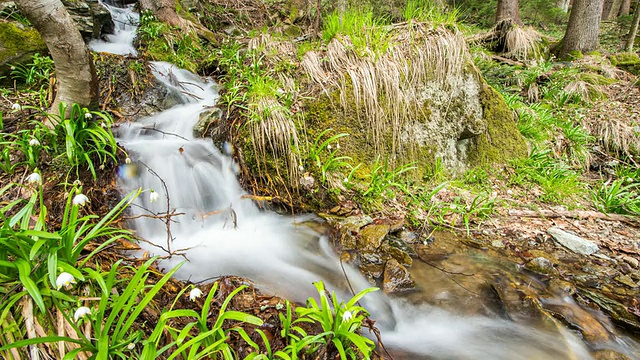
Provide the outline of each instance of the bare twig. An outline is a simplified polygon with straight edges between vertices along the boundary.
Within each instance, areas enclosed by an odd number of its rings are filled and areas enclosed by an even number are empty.
[[[145,130],[149,130],[158,132],[163,134],[164,135],[169,135],[177,137],[182,139],[186,141],[188,141],[190,140],[180,135],[163,131],[155,128],[156,127],[142,127],[141,129]]]

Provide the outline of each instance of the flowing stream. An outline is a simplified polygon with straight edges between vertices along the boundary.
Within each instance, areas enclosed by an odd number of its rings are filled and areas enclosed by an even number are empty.
[[[285,216],[259,209],[246,195],[236,179],[236,166],[228,154],[216,148],[210,140],[193,138],[192,130],[201,112],[213,106],[217,99],[217,86],[212,80],[204,79],[167,63],[157,62],[152,64],[155,76],[177,97],[181,99],[181,104],[152,116],[119,127],[119,141],[128,151],[133,162],[120,167],[121,190],[152,189],[160,195],[158,201],[150,202],[150,191],[143,192],[133,207],[134,215],[169,212],[180,214],[173,217],[169,239],[165,223],[158,219],[140,217],[132,225],[137,234],[150,242],[141,244],[144,250],[157,255],[166,255],[165,250],[183,252],[188,260],[177,273],[178,277],[196,282],[210,280],[222,275],[237,275],[251,279],[263,290],[289,299],[302,300],[316,293],[311,283],[322,279],[329,289],[346,290],[344,275],[338,259],[325,236],[304,223],[317,221],[313,215]],[[495,317],[457,314],[431,305],[387,297],[378,292],[367,296],[365,304],[382,330],[382,338],[398,359],[591,359],[590,352],[574,333],[562,327],[554,333]],[[130,35],[116,35],[107,39],[113,45],[93,44],[93,50],[106,51],[116,48],[119,54],[135,54]],[[347,275],[356,292],[370,285],[356,270],[347,269]],[[117,24],[135,18],[130,9],[110,9]],[[169,268],[183,261],[183,257],[175,256],[162,262],[162,266]]]

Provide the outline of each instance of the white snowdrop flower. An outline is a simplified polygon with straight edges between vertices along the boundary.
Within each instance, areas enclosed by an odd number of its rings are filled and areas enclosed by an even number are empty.
[[[328,150],[331,150],[332,149],[332,145],[330,144],[328,144],[327,147]]]
[[[339,149],[340,149],[340,146],[339,141],[336,145],[336,148]]]
[[[149,197],[150,198],[150,202],[152,203],[159,200],[160,196],[158,193],[153,190],[151,190]]]
[[[11,109],[15,111],[19,111],[22,110],[22,106],[20,105],[21,104],[16,103],[12,104],[12,105]]]
[[[30,140],[29,143],[30,146],[39,146],[40,144],[39,140],[35,138],[34,138]]]
[[[83,307],[85,306],[81,307],[80,307],[75,311],[74,316],[74,321],[78,321],[79,319],[91,314],[91,310],[87,307]]]
[[[131,160],[128,156],[125,160],[126,165],[127,164],[131,164]]]
[[[67,290],[68,290],[73,286],[71,285],[76,283],[75,279],[72,274],[65,272],[63,272],[57,277],[56,282],[56,289],[58,290],[62,288],[63,287]]]
[[[344,178],[343,181],[343,183],[348,183],[349,181],[349,179],[348,178]]]
[[[81,193],[73,197],[72,203],[73,205],[77,205],[82,206],[86,204],[89,200],[87,196]]]
[[[300,171],[304,171],[304,169],[303,165],[299,165],[299,169]]]
[[[190,292],[189,294],[189,298],[191,301],[195,301],[195,300],[203,295],[203,292],[198,288],[194,287]]]
[[[101,122],[100,126],[103,128],[106,128],[107,126],[105,122]]]
[[[344,321],[348,321],[352,319],[352,313],[349,311],[345,311],[342,316],[342,320]]]
[[[135,349],[135,343],[131,343],[127,345],[127,349],[130,350],[130,351]]]
[[[35,172],[31,174],[26,178],[27,183],[34,183],[41,184],[42,182],[41,175]]]
[[[85,119],[91,119],[93,117],[91,113],[89,112],[88,112],[84,114]],[[105,123],[103,121],[103,123],[101,125]]]

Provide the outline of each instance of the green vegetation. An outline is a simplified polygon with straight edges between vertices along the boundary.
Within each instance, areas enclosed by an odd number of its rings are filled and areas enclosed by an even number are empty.
[[[95,180],[97,176],[97,168],[106,166],[108,162],[116,163],[116,154],[119,149],[111,129],[113,122],[109,115],[101,112],[92,112],[75,104],[68,109],[67,104],[61,103],[58,114],[41,113],[54,125],[53,130],[39,121],[31,121],[26,128],[12,133],[0,132],[0,142],[3,146],[0,162],[0,167],[6,172],[11,174],[19,167],[25,165],[30,169],[34,170],[44,155],[55,163],[62,164],[68,173],[75,172],[76,178],[82,169],[88,169]],[[15,111],[27,112],[33,110],[40,114],[41,109],[15,104]]]
[[[193,72],[197,72],[201,69],[209,65],[210,58],[212,51],[204,41],[200,39],[196,33],[192,31],[184,31],[178,28],[173,28],[166,24],[159,21],[154,15],[149,12],[141,13],[140,20],[140,25],[138,29],[138,33],[142,51],[152,60],[171,62],[177,66]]]
[[[31,63],[25,64],[17,64],[12,67],[11,74],[12,78],[29,87],[38,87],[46,85],[48,86],[50,79],[54,72],[54,64],[52,59],[47,56],[42,56],[37,53],[33,55]]]

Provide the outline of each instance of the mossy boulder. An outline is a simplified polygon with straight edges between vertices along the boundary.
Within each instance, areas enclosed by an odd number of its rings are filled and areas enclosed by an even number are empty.
[[[273,98],[310,94],[295,98],[295,117],[286,120],[295,123],[297,136],[290,135],[291,153],[269,151],[276,146],[256,146],[255,136],[246,125],[238,136],[248,172],[262,179],[267,188],[284,185],[295,187],[302,175],[314,177],[317,186],[304,192],[314,207],[325,190],[328,195],[339,194],[347,188],[367,190],[374,174],[391,173],[409,166],[416,167],[409,175],[417,179],[430,176],[436,166],[442,166],[450,173],[459,173],[473,167],[505,163],[510,158],[527,156],[527,144],[517,128],[514,114],[501,95],[487,84],[473,63],[464,39],[460,34],[441,27],[436,29],[422,24],[411,24],[389,35],[388,47],[379,46],[375,49],[361,49],[347,36],[338,36],[321,49],[308,51],[299,58],[289,59],[297,64],[293,73],[278,72],[279,79],[290,77],[289,81],[282,81],[282,89],[295,82],[298,88]],[[263,62],[275,66],[288,58],[297,56],[295,51],[281,51],[291,47],[284,42],[264,35],[259,41]],[[349,160],[350,166],[327,166],[336,157]],[[291,127],[280,121],[274,132],[278,137]],[[256,113],[271,114],[277,105]],[[258,125],[269,128],[269,122],[263,117]],[[261,149],[267,156],[254,154]]]
[[[611,64],[629,72],[635,75],[640,75],[640,57],[635,53],[619,53],[617,54],[613,54],[609,56]]]
[[[526,141],[517,129],[515,116],[501,95],[487,84],[473,65],[467,64],[460,73],[449,76],[444,85],[435,81],[424,83],[413,90],[418,94],[411,112],[407,114],[406,120],[398,129],[391,126],[381,128],[381,143],[377,144],[372,134],[371,123],[367,122],[366,109],[358,105],[350,80],[345,86],[326,95],[309,99],[306,103],[306,128],[309,138],[313,139],[326,129],[334,129],[330,134],[346,133],[350,135],[340,140],[341,154],[350,156],[356,164],[363,163],[357,174],[365,178],[378,157],[392,161],[395,167],[410,163],[415,163],[417,177],[422,177],[439,162],[452,172],[457,173],[476,166],[486,166],[505,163],[508,159],[526,156],[527,150]],[[343,107],[344,97],[351,106]],[[394,110],[389,108],[382,110],[389,113]],[[394,136],[399,143],[394,143]]]
[[[6,77],[10,76],[11,66],[17,64],[28,63],[35,53],[48,53],[47,47],[37,31],[33,29],[16,22],[4,21],[0,21],[0,77],[4,76]]]

